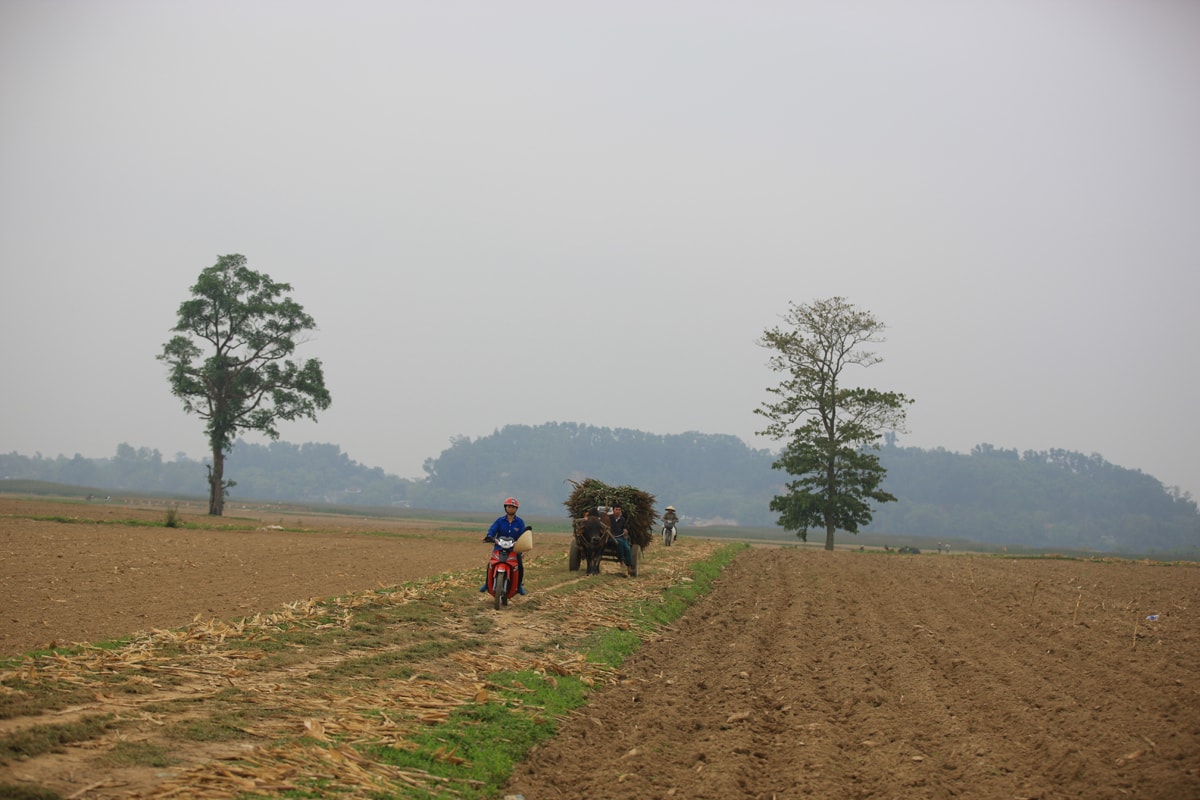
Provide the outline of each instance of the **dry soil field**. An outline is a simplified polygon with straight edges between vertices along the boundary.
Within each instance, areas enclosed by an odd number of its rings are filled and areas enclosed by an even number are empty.
[[[1200,568],[1190,565],[883,553],[754,547],[739,555],[710,594],[673,625],[657,632],[616,673],[584,665],[563,645],[597,627],[623,624],[610,610],[630,599],[648,601],[687,578],[687,565],[712,553],[716,544],[685,536],[676,548],[650,547],[637,580],[618,576],[612,563],[594,580],[566,570],[565,537],[542,536],[529,562],[529,596],[496,613],[476,591],[484,555],[478,533],[347,518],[270,518],[252,531],[184,531],[116,523],[130,518],[161,519],[162,511],[0,500],[0,656],[48,645],[140,635],[116,650],[84,649],[78,657],[24,659],[0,684],[0,742],[14,742],[34,728],[105,715],[111,722],[93,736],[42,755],[7,755],[0,766],[0,796],[97,798],[274,796],[308,774],[329,774],[340,789],[329,797],[369,797],[387,770],[329,742],[405,736],[404,709],[418,709],[412,725],[439,719],[453,706],[486,698],[481,677],[511,662],[562,674],[585,674],[596,687],[588,705],[563,720],[558,737],[534,750],[514,772],[505,792],[532,800],[567,798],[1200,798]],[[428,660],[422,681],[374,681],[329,693],[327,681],[398,643],[398,637],[481,635],[494,643]],[[325,649],[292,645],[287,656],[229,645],[236,639],[268,641],[293,620],[318,619],[335,626],[339,608],[381,602],[374,590],[434,575],[443,577],[390,593],[378,628]],[[201,737],[194,730],[231,714],[231,705],[258,712],[230,737]],[[114,753],[161,743],[170,757],[161,765],[112,758]],[[23,697],[49,682],[66,696],[55,708],[25,707]],[[418,776],[390,776],[412,782],[401,796],[424,797],[454,788],[432,785]],[[374,527],[406,537],[369,535]]]

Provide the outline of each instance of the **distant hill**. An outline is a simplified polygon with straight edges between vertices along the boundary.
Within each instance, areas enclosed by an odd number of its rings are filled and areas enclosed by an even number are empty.
[[[768,507],[771,497],[782,492],[786,475],[772,468],[774,453],[749,447],[736,436],[693,433],[663,435],[569,423],[549,423],[538,426],[511,425],[478,439],[458,438],[437,457],[426,460],[424,479],[403,479],[353,461],[334,444],[237,443],[227,462],[227,476],[236,482],[231,499],[462,511],[492,510],[503,496],[516,495],[531,515],[565,515],[571,480],[593,477],[613,486],[632,485],[655,496],[659,511],[669,503],[680,509],[684,528],[710,525],[772,528],[777,522]],[[866,536],[966,541],[1023,547],[1178,557],[1200,556],[1200,512],[1190,496],[1165,487],[1152,476],[1108,463],[1102,457],[1059,450],[1019,452],[982,444],[968,454],[900,447],[891,442],[878,452],[888,473],[884,485],[899,501],[878,506]],[[121,444],[112,459],[0,455],[0,477],[56,482],[96,488],[93,493],[148,492],[205,496],[205,463],[182,458],[165,462],[158,451]],[[847,533],[839,541],[854,541]]]
[[[879,507],[868,530],[911,533],[935,537],[964,536],[975,541],[1046,549],[1091,550],[1137,554],[1200,554],[1200,515],[1192,498],[1176,489],[1167,489],[1153,476],[1107,463],[1099,454],[1085,455],[1064,450],[1030,451],[1003,450],[987,444],[976,446],[969,455],[914,448],[884,447],[880,459],[889,472],[883,486],[899,500]]]

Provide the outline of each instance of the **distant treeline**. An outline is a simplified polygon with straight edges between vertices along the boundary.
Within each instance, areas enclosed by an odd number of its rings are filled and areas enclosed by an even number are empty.
[[[229,499],[465,511],[494,510],[503,496],[516,495],[529,515],[563,516],[572,481],[590,476],[613,486],[632,485],[657,497],[659,511],[669,503],[680,509],[683,527],[711,524],[770,527],[777,521],[767,504],[782,491],[786,475],[772,468],[774,453],[749,447],[736,436],[693,433],[665,435],[568,423],[549,423],[538,426],[510,425],[478,439],[458,438],[436,458],[426,459],[423,478],[401,478],[355,462],[335,444],[237,443],[227,461],[226,476],[236,482]],[[1190,557],[1200,552],[1200,513],[1191,497],[1143,473],[1110,464],[1101,457],[1060,450],[1016,452],[982,444],[968,454],[900,447],[890,440],[878,453],[888,473],[883,487],[899,500],[876,507],[874,521],[863,533],[973,541],[999,545]],[[52,481],[120,492],[205,497],[206,464],[180,454],[166,462],[158,451],[120,444],[114,457],[101,459],[0,455],[0,477]]]
[[[879,506],[869,530],[949,538],[958,536],[980,542],[1041,548],[1167,555],[1200,553],[1200,515],[1192,498],[1175,487],[1165,488],[1160,481],[1140,471],[1115,466],[1096,454],[1088,456],[1060,449],[1019,453],[985,444],[976,446],[969,455],[913,448],[885,447],[879,453],[888,471],[885,486],[899,501]]]

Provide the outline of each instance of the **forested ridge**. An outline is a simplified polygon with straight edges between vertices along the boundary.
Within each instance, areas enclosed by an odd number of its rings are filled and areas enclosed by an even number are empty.
[[[771,497],[782,492],[786,475],[772,468],[775,453],[751,448],[735,436],[695,433],[664,435],[570,423],[548,423],[538,426],[510,425],[477,439],[458,437],[439,456],[426,459],[423,478],[402,478],[356,462],[334,444],[272,442],[263,446],[239,440],[227,459],[231,501],[248,500],[478,511],[495,509],[499,498],[514,494],[522,500],[522,511],[537,516],[563,516],[572,481],[591,476],[611,485],[633,485],[656,496],[660,510],[669,503],[680,509],[684,527],[708,524],[773,527],[777,521],[768,507]],[[974,541],[989,544],[1156,555],[1200,554],[1200,513],[1191,497],[1142,472],[1113,465],[1099,455],[1059,450],[1017,452],[982,443],[967,454],[899,446],[890,440],[878,453],[888,473],[883,486],[899,500],[879,506],[864,534]],[[204,496],[205,464],[180,454],[168,461],[156,450],[121,444],[112,458],[0,455],[0,477],[59,482],[109,491]]]

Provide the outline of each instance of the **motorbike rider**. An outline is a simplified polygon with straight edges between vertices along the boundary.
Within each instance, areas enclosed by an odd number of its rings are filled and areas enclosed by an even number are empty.
[[[516,515],[520,505],[515,497],[507,497],[503,503],[505,514],[494,521],[489,528],[487,534],[484,538],[483,542],[494,542],[497,537],[504,535],[511,536],[514,540],[520,537],[526,528],[524,521]],[[523,585],[524,572],[523,553],[516,553],[518,565],[518,594],[527,595]],[[487,592],[487,580],[485,576],[485,582],[480,588],[480,592]]]
[[[633,566],[632,559],[632,554],[629,536],[626,530],[627,519],[623,516],[621,502],[615,502],[612,507],[612,515],[610,521],[610,531],[616,542],[623,562],[632,570]]]
[[[662,519],[664,527],[672,530],[672,540],[678,535],[677,530],[678,517],[674,505],[667,505]]]

